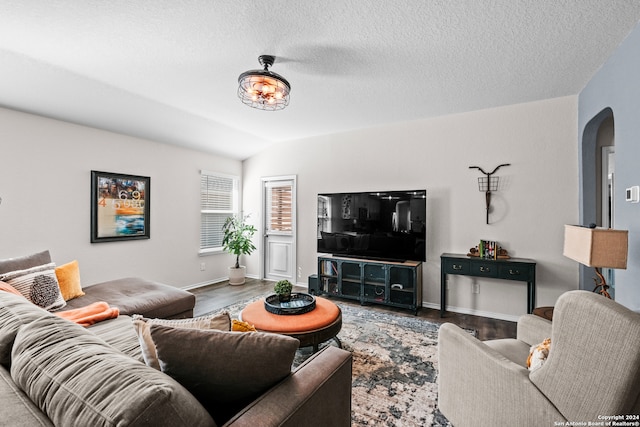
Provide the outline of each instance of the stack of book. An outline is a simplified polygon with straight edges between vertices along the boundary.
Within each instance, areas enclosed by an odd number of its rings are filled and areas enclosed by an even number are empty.
[[[498,259],[499,244],[495,241],[485,240],[481,240],[478,247],[479,253],[479,257],[486,259]]]

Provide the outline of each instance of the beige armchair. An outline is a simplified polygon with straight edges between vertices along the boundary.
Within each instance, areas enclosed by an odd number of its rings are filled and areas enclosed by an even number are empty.
[[[439,335],[439,409],[455,427],[474,426],[554,426],[564,422],[601,422],[613,419],[607,417],[640,414],[640,315],[611,300],[587,291],[571,291],[562,295],[555,306],[553,322],[531,315],[524,315],[518,320],[517,339],[504,339],[481,342],[453,324],[442,324]],[[551,347],[545,364],[533,372],[525,366],[531,345],[537,344],[551,336]]]

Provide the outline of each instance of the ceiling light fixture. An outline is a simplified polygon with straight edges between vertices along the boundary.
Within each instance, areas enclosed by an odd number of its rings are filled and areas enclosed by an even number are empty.
[[[253,70],[247,71],[241,74],[238,79],[238,96],[244,104],[253,108],[272,111],[284,109],[289,103],[291,86],[287,80],[278,74],[273,72],[269,71],[269,67],[275,62],[275,56],[269,55],[261,55],[258,59],[260,64],[265,68],[262,70]]]

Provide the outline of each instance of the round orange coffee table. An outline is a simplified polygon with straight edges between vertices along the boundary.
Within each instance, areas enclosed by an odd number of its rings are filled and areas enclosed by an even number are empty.
[[[300,347],[313,346],[313,352],[317,351],[319,344],[334,338],[340,348],[341,344],[336,335],[341,331],[342,320],[340,308],[332,302],[324,298],[316,297],[316,308],[307,313],[294,315],[279,315],[268,312],[264,307],[264,298],[247,305],[240,314],[241,320],[253,325],[258,331],[282,334],[298,339],[300,343]]]

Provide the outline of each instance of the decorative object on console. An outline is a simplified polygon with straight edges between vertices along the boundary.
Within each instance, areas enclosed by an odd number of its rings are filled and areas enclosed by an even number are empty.
[[[484,259],[509,259],[510,257],[507,250],[501,247],[494,241],[489,241],[481,240],[479,245],[469,250],[468,256],[477,257]]]
[[[479,177],[478,180],[479,191],[485,191],[486,211],[486,224],[489,224],[489,215],[491,196],[491,191],[497,191],[498,187],[499,177],[494,177],[493,174],[500,168],[504,166],[510,166],[510,164],[501,164],[496,167],[492,172],[486,172],[481,168],[477,166],[469,166],[470,169],[477,169],[487,176],[483,177]]]
[[[288,81],[279,74],[269,71],[269,67],[275,62],[275,56],[269,55],[261,55],[258,59],[259,63],[265,68],[262,70],[253,70],[247,71],[241,74],[238,79],[239,86],[237,92],[238,96],[244,104],[257,109],[273,111],[284,109],[289,103],[291,87]]]
[[[564,247],[563,255],[589,267],[594,267],[597,277],[593,279],[596,285],[593,291],[598,292],[608,298],[612,298],[607,290],[609,286],[601,272],[601,268],[626,269],[627,265],[628,239],[628,231],[601,228],[570,225],[565,225]]]
[[[240,265],[239,260],[240,255],[250,255],[256,248],[251,239],[257,230],[253,225],[245,223],[250,215],[242,216],[233,215],[227,218],[223,226],[223,238],[222,245],[225,250],[236,256],[235,266],[229,268],[229,285],[241,285],[245,283],[245,277],[246,267]]]
[[[139,239],[150,239],[150,177],[105,172],[91,171],[91,243]]]
[[[481,240],[480,241],[479,245],[470,249],[467,256],[474,257],[479,257],[485,259],[509,259],[508,251],[499,246],[497,242],[493,241]]]

